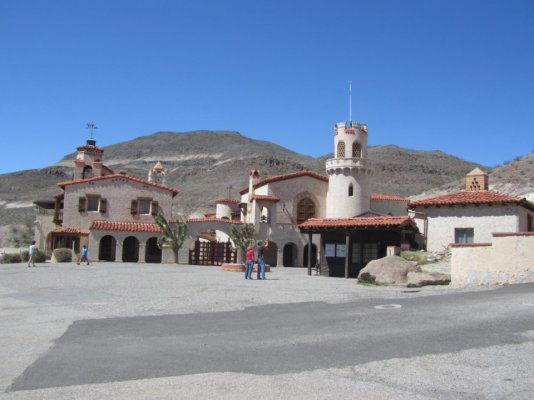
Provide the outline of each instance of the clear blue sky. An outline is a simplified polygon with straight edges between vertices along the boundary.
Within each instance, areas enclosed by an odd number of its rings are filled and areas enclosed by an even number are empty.
[[[98,145],[105,146],[163,130],[184,131],[201,129],[234,130],[252,138],[271,141],[303,154],[319,156],[333,151],[333,124],[349,119],[348,80],[353,81],[353,119],[369,124],[369,145],[393,144],[413,149],[440,150],[490,167],[534,150],[534,1],[528,0],[309,0],[144,0],[52,0],[48,1],[0,0],[0,132],[3,140],[0,173],[44,167],[59,160],[87,139],[86,123],[92,121],[99,127],[95,136]]]

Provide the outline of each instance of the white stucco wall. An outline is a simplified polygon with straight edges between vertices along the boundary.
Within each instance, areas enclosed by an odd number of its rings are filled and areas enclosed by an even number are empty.
[[[519,228],[518,213],[518,205],[481,205],[477,207],[473,206],[454,206],[430,207],[426,208],[417,206],[416,211],[426,213],[428,221],[427,244],[427,250],[431,251],[442,250],[454,241],[455,228],[474,228],[474,243],[492,242],[492,232],[517,232]],[[421,232],[423,232],[422,220],[417,219],[416,221]]]
[[[492,236],[491,245],[456,245],[452,247],[451,270],[451,284],[458,286],[508,284],[534,282],[534,233],[512,233],[508,234],[497,234]]]

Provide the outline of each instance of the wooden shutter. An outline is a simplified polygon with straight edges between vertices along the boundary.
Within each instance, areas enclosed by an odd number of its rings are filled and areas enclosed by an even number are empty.
[[[152,216],[156,216],[158,214],[159,210],[158,202],[156,201],[152,201],[151,208],[151,212]]]
[[[102,213],[102,214],[107,212],[107,199],[103,198],[101,198],[99,202],[99,212]]]
[[[79,212],[85,212],[86,210],[86,198],[84,197],[79,197],[79,199],[78,208]]]
[[[132,200],[131,203],[131,214],[134,215],[138,214],[138,201],[136,200]]]

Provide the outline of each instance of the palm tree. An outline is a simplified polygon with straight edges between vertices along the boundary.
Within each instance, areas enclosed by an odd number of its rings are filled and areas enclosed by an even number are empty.
[[[160,249],[167,248],[171,248],[173,252],[175,264],[179,263],[178,253],[185,239],[187,231],[187,227],[186,223],[178,220],[171,226],[167,221],[163,215],[159,214],[154,217],[155,223],[163,229],[163,234],[157,239],[157,244]]]

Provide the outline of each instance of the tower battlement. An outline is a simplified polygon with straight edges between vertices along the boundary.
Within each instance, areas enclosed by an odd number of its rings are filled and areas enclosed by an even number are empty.
[[[348,123],[343,121],[336,124],[334,128],[334,135],[343,134],[354,134],[357,132],[364,134],[368,134],[368,126],[369,125],[354,121]]]

